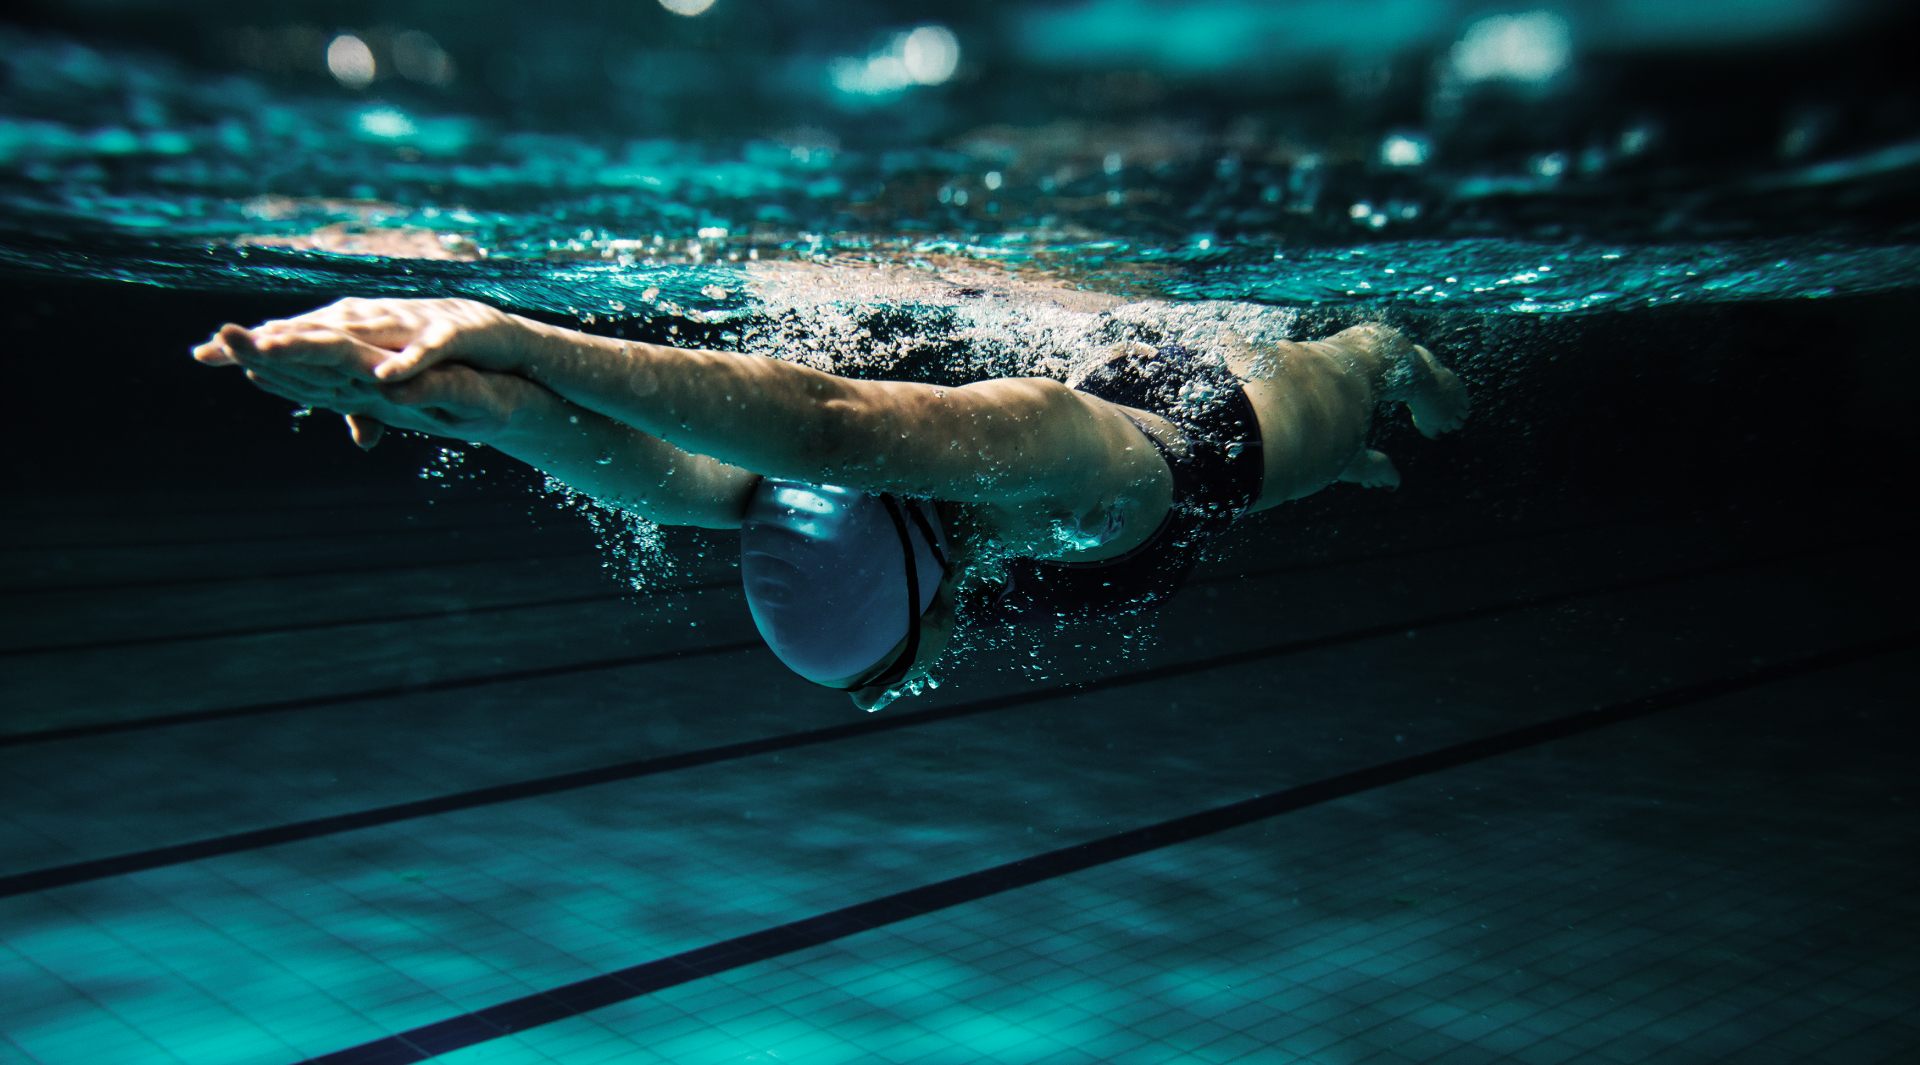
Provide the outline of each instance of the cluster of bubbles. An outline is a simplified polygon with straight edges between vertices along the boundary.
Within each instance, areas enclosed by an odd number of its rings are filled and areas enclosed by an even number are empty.
[[[1292,339],[1298,313],[1284,307],[1214,300],[1172,303],[1083,292],[957,264],[937,273],[906,267],[875,266],[854,270],[778,262],[748,272],[752,311],[735,332],[739,349],[847,376],[900,378],[955,385],[999,377],[1040,376],[1073,383],[1125,345],[1143,345],[1154,350],[1181,349],[1204,363],[1221,365],[1235,349]],[[1210,388],[1179,393],[1200,404],[1217,398]],[[1189,378],[1175,377],[1176,391]]]
[[[658,524],[620,505],[603,501],[578,491],[558,479],[548,476],[542,482],[542,491],[561,508],[583,516],[593,531],[602,557],[602,566],[621,583],[635,592],[646,592],[655,588],[675,570],[674,559],[666,548],[661,528]]]
[[[465,471],[465,465],[469,457],[469,452],[463,448],[455,446],[443,446],[437,448],[418,474],[420,478],[444,486],[457,481],[474,479],[475,474]]]
[[[906,267],[867,267],[856,271],[775,263],[750,272],[754,314],[732,325],[739,349],[847,376],[906,379],[953,385],[1000,377],[1040,376],[1073,384],[1115,356],[1134,357],[1142,374],[1164,379],[1167,404],[1196,414],[1227,397],[1222,383],[1230,357],[1254,372],[1263,372],[1262,350],[1294,336],[1299,316],[1291,310],[1241,302],[1124,300],[1011,279],[1001,274],[954,268],[937,275]],[[1000,582],[999,562],[1031,551],[1034,546],[990,541],[978,544],[971,589],[960,597],[960,621],[945,660],[975,659],[1015,670],[1030,680],[1056,677],[1068,664],[1113,667],[1133,657],[1153,639],[1152,611],[1146,607],[1103,617],[1056,616],[1054,624],[1014,629],[968,623],[968,605]],[[1056,522],[1055,539],[1083,538],[1086,531]],[[913,681],[894,694],[917,695],[922,687]]]

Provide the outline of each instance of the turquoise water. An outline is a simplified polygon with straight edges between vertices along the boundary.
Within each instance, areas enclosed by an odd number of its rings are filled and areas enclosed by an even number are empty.
[[[0,35],[13,75],[0,98],[0,266],[74,276],[213,290],[475,296],[522,309],[577,315],[747,314],[740,268],[759,259],[942,267],[957,263],[1136,296],[1520,314],[1574,314],[1679,303],[1823,298],[1908,287],[1920,262],[1920,235],[1875,220],[1913,192],[1920,142],[1899,142],[1820,161],[1792,160],[1682,173],[1634,165],[1632,136],[1577,157],[1458,159],[1448,166],[1388,167],[1363,152],[1278,138],[1245,142],[1169,124],[984,127],[937,147],[837,147],[819,130],[763,139],[699,142],[519,129],[500,118],[298,91],[241,75],[200,72],[157,56],[6,29]]]

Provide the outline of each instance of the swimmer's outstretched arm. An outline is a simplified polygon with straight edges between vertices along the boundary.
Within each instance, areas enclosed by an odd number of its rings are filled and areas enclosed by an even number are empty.
[[[571,403],[525,378],[452,364],[437,366],[402,383],[378,388],[315,359],[299,364],[272,358],[276,340],[262,337],[259,345],[249,331],[230,325],[194,352],[203,364],[243,366],[256,386],[307,406],[331,409],[347,415],[357,443],[370,448],[387,425],[490,445],[605,503],[620,505],[658,523],[737,529],[757,475],[695,454]],[[328,337],[316,328],[297,340],[310,348],[330,342],[340,361],[377,361],[381,356],[340,333]],[[296,341],[284,331],[277,339],[282,345]]]
[[[616,340],[548,326],[466,300],[345,301],[290,321],[267,323],[254,332],[265,339],[313,322],[348,332],[391,357],[344,369],[368,381],[395,385],[443,361],[523,375],[571,402],[685,449],[761,474],[967,502],[1002,503],[1095,501],[1125,493],[1166,494],[1166,466],[1117,409],[1046,378],[999,379],[951,389],[905,382],[856,381],[753,354],[689,350]]]
[[[724,467],[773,476],[993,506],[996,526],[1017,536],[1042,535],[1053,520],[1109,507],[1150,515],[1163,513],[1172,495],[1169,469],[1121,409],[1046,378],[998,379],[955,388],[846,379],[759,355],[682,349],[603,338],[537,323],[467,300],[346,300],[291,320],[267,323],[250,332],[278,365],[324,366],[393,397],[398,387],[445,363],[524,376],[565,400]],[[1266,455],[1261,507],[1309,494],[1343,477],[1380,483],[1373,472],[1353,472],[1376,404],[1405,400],[1428,435],[1456,428],[1467,412],[1466,395],[1456,378],[1392,329],[1362,326],[1321,342],[1280,345],[1238,367],[1260,422]],[[348,353],[323,338],[343,334],[359,341]],[[1131,547],[1123,537],[1106,549]],[[320,343],[301,339],[317,329]]]

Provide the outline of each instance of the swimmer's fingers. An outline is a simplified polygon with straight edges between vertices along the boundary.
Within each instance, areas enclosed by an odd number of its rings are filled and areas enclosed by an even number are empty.
[[[193,358],[204,365],[215,366],[233,366],[240,365],[233,348],[237,344],[251,344],[250,337],[246,329],[230,323],[225,325],[206,341],[194,348],[192,352]]]
[[[290,320],[285,322],[267,323],[248,332],[249,346],[229,345],[239,362],[250,365],[259,361],[325,367],[357,380],[371,382],[375,380],[374,368],[390,358],[392,353],[334,328]]]
[[[319,392],[304,383],[290,380],[282,376],[263,371],[250,369],[245,372],[248,381],[262,390],[294,402],[304,407],[323,407],[334,409],[335,396],[331,391]]]
[[[305,365],[294,363],[253,360],[242,360],[241,365],[252,373],[262,374],[285,387],[296,387],[313,393],[330,395],[358,393],[372,395],[370,383],[357,381],[328,367]]]
[[[451,357],[461,332],[458,322],[446,319],[432,320],[396,355],[374,369],[377,377],[384,381],[404,381]]]
[[[224,324],[208,341],[196,347],[193,352],[194,358],[206,365],[221,366],[232,366],[243,365],[250,359],[257,360],[261,358],[253,331],[233,323]]]
[[[247,368],[246,375],[249,381],[261,389],[308,407],[320,407],[344,413],[359,413],[372,404],[378,403],[379,397],[363,384],[349,381],[319,382],[288,372],[286,367],[260,366]]]
[[[346,414],[344,416],[354,443],[363,450],[371,450],[378,443],[385,433],[386,425],[377,419],[363,414]]]
[[[391,351],[396,351],[406,346],[429,321],[425,307],[442,301],[350,298],[283,321],[287,323],[319,325],[347,333],[364,342]]]
[[[246,369],[246,377],[257,387],[307,408],[329,409],[344,415],[355,443],[364,449],[370,449],[382,439],[388,428],[403,428],[429,433],[445,433],[457,427],[454,420],[432,411],[400,407],[386,401],[367,384],[336,377],[333,383],[317,384],[286,365],[265,365]]]

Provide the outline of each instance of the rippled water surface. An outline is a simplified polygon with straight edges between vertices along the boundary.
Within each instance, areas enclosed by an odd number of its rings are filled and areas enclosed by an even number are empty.
[[[1482,160],[1405,172],[1278,139],[1239,145],[1177,125],[984,127],[937,147],[847,150],[803,137],[708,143],[519,131],[496,120],[274,88],[248,77],[194,71],[152,55],[105,51],[56,36],[4,31],[10,77],[0,109],[0,267],[190,288],[326,293],[459,294],[556,314],[738,316],[754,305],[747,269],[770,260],[937,269],[963,265],[1129,296],[1444,309],[1496,314],[1573,314],[1686,302],[1823,298],[1909,287],[1920,264],[1920,231],[1873,221],[1914,191],[1920,144],[1903,142],[1838,158],[1701,174],[1636,166],[1627,138],[1609,152],[1523,167]]]

